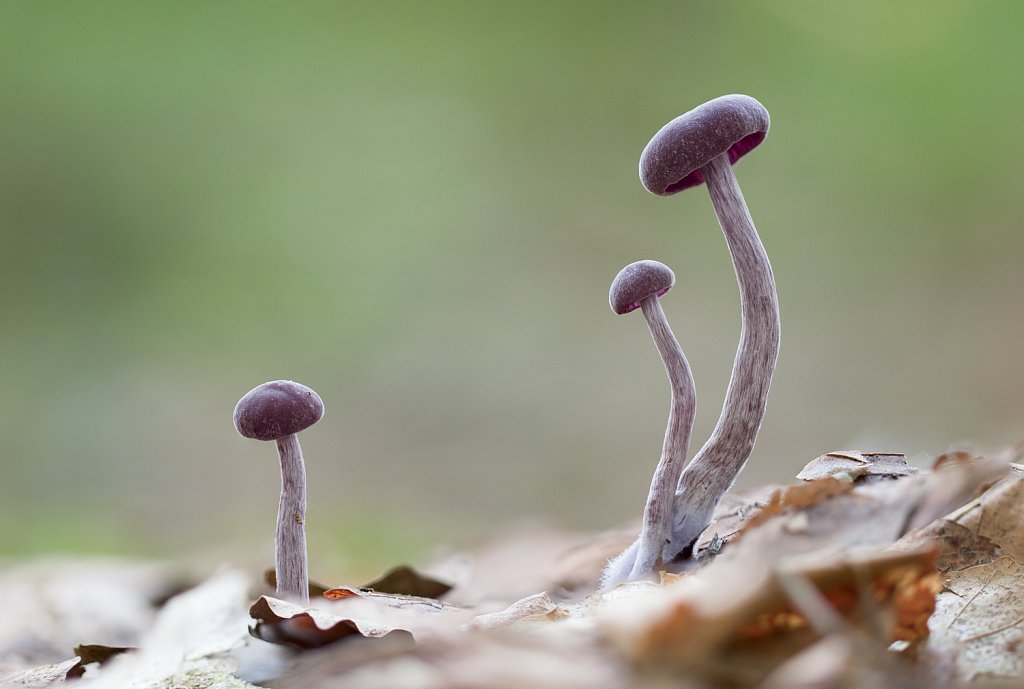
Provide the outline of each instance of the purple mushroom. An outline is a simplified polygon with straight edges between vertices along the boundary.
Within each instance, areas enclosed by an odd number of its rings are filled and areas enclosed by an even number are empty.
[[[756,100],[746,95],[728,95],[709,101],[667,123],[651,140],[640,157],[640,177],[645,188],[653,194],[666,196],[705,182],[731,255],[740,290],[742,320],[739,344],[721,415],[710,438],[681,475],[676,493],[671,541],[665,552],[666,561],[685,553],[710,522],[719,499],[728,490],[748,459],[764,416],[766,401],[779,347],[780,325],[777,296],[772,270],[731,166],[763,141],[769,129],[769,112]]]
[[[318,422],[323,417],[324,409],[322,399],[311,389],[294,381],[279,380],[265,383],[251,390],[240,399],[234,410],[233,419],[236,430],[244,437],[265,441],[276,440],[281,466],[282,488],[278,514],[275,550],[277,596],[305,604],[309,602],[307,551],[304,526],[306,510],[306,479],[302,452],[296,434]]]
[[[671,388],[670,412],[660,460],[655,470],[644,512],[641,534],[633,544],[608,564],[604,572],[603,585],[610,586],[623,581],[650,578],[666,563],[665,548],[670,542],[673,523],[673,501],[677,484],[686,459],[695,412],[696,396],[694,383],[688,362],[668,323],[659,300],[674,284],[675,276],[668,267],[657,261],[645,260],[630,264],[621,270],[612,282],[608,300],[615,314],[623,314],[641,308],[666,370]]]

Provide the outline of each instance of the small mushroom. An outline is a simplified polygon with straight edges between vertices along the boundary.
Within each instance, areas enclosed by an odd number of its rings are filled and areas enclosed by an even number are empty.
[[[603,585],[608,586],[625,581],[650,578],[666,563],[665,550],[671,539],[675,490],[686,459],[695,412],[696,396],[694,383],[688,362],[668,323],[659,299],[674,285],[675,276],[667,266],[657,261],[646,260],[633,263],[622,269],[613,280],[609,295],[610,306],[617,315],[641,309],[667,372],[671,389],[670,411],[661,456],[654,473],[645,507],[641,533],[637,540],[622,553],[610,561],[604,572]]]
[[[640,177],[645,188],[653,194],[666,196],[705,182],[732,257],[740,292],[742,320],[739,344],[721,415],[708,441],[682,473],[676,493],[671,549],[665,552],[669,559],[688,549],[710,522],[719,499],[733,483],[751,453],[765,410],[767,397],[779,347],[780,326],[777,296],[772,270],[731,166],[765,140],[770,122],[767,110],[756,100],[746,95],[728,95],[709,101],[667,123],[651,140],[640,157]]]
[[[324,409],[322,399],[311,389],[294,381],[280,380],[265,383],[251,390],[240,399],[234,410],[233,419],[237,432],[244,437],[264,441],[276,440],[281,466],[282,488],[278,514],[275,550],[276,592],[279,597],[305,604],[309,603],[307,551],[304,526],[306,509],[306,485],[305,470],[301,448],[296,434],[318,422],[323,417]]]

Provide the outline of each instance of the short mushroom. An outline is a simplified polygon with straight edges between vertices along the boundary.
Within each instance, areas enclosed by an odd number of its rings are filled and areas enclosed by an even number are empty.
[[[770,123],[768,112],[758,101],[746,95],[728,95],[709,101],[667,123],[648,143],[640,158],[640,178],[646,190],[665,197],[701,183],[706,183],[732,258],[740,290],[742,320],[739,344],[721,415],[708,441],[682,473],[676,493],[671,550],[665,553],[669,559],[677,556],[694,542],[710,522],[719,499],[728,490],[748,459],[764,416],[766,401],[779,347],[780,327],[777,295],[772,270],[731,166],[765,139]]]
[[[233,418],[235,429],[244,437],[265,441],[276,440],[281,466],[282,488],[278,514],[275,550],[276,590],[278,596],[305,604],[309,602],[307,552],[304,526],[306,509],[306,485],[305,470],[301,448],[296,434],[318,422],[323,417],[324,409],[322,399],[311,389],[294,381],[280,380],[265,383],[251,390],[240,399],[234,410]]]
[[[649,578],[666,563],[665,550],[671,539],[675,490],[686,459],[695,412],[696,397],[694,383],[688,362],[668,323],[659,299],[674,285],[675,276],[667,266],[657,261],[646,260],[633,263],[622,269],[613,280],[609,295],[610,306],[617,315],[641,309],[666,370],[671,388],[670,411],[661,456],[654,473],[645,507],[640,536],[630,547],[609,562],[604,572],[603,585],[608,586],[625,581]]]

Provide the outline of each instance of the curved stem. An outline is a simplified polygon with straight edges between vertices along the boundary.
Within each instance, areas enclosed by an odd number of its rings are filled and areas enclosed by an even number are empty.
[[[780,325],[777,295],[772,270],[727,156],[723,154],[712,160],[701,169],[729,249],[739,285],[742,319],[739,343],[721,415],[708,441],[682,473],[675,498],[672,546],[665,558],[671,559],[690,546],[710,523],[720,497],[729,489],[750,455],[765,412],[766,402],[779,347]]]
[[[276,592],[279,597],[305,604],[309,603],[308,588],[307,551],[304,527],[306,508],[306,480],[302,451],[296,435],[292,434],[276,440],[281,464],[282,489],[277,522],[275,560],[277,584]]]
[[[695,412],[696,398],[695,387],[688,361],[670,327],[658,298],[652,296],[641,301],[641,307],[653,339],[660,354],[670,383],[671,393],[670,411],[661,456],[653,476],[645,508],[641,534],[635,542],[609,564],[605,572],[604,585],[609,586],[625,581],[649,578],[667,561],[664,551],[671,538],[673,521],[673,500],[676,487],[686,459]]]

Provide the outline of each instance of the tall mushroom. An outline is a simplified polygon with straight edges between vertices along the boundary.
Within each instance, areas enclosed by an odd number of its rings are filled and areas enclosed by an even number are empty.
[[[237,432],[244,437],[265,441],[276,440],[281,466],[282,488],[278,514],[275,549],[276,591],[278,596],[305,604],[309,602],[307,551],[304,526],[306,510],[306,479],[302,451],[296,434],[318,422],[323,417],[324,409],[322,399],[311,389],[294,381],[279,380],[265,383],[251,390],[240,399],[234,410],[233,419]]]
[[[709,101],[667,123],[651,140],[640,157],[640,178],[646,190],[664,197],[705,182],[729,249],[739,285],[742,318],[739,344],[721,415],[710,438],[683,472],[676,492],[673,530],[666,558],[672,558],[689,548],[710,522],[719,499],[733,483],[750,454],[765,412],[766,401],[779,347],[780,329],[778,302],[772,270],[731,166],[764,140],[770,125],[769,114],[758,101],[746,95],[728,95]]]
[[[666,370],[671,388],[670,411],[661,456],[654,473],[645,507],[641,533],[636,541],[606,566],[603,581],[606,587],[624,581],[650,578],[667,560],[664,551],[671,538],[673,515],[673,497],[686,459],[695,412],[696,397],[694,384],[689,365],[679,344],[670,328],[659,300],[674,284],[675,276],[668,267],[658,261],[644,260],[627,265],[614,277],[609,294],[610,307],[618,315],[641,309]]]

